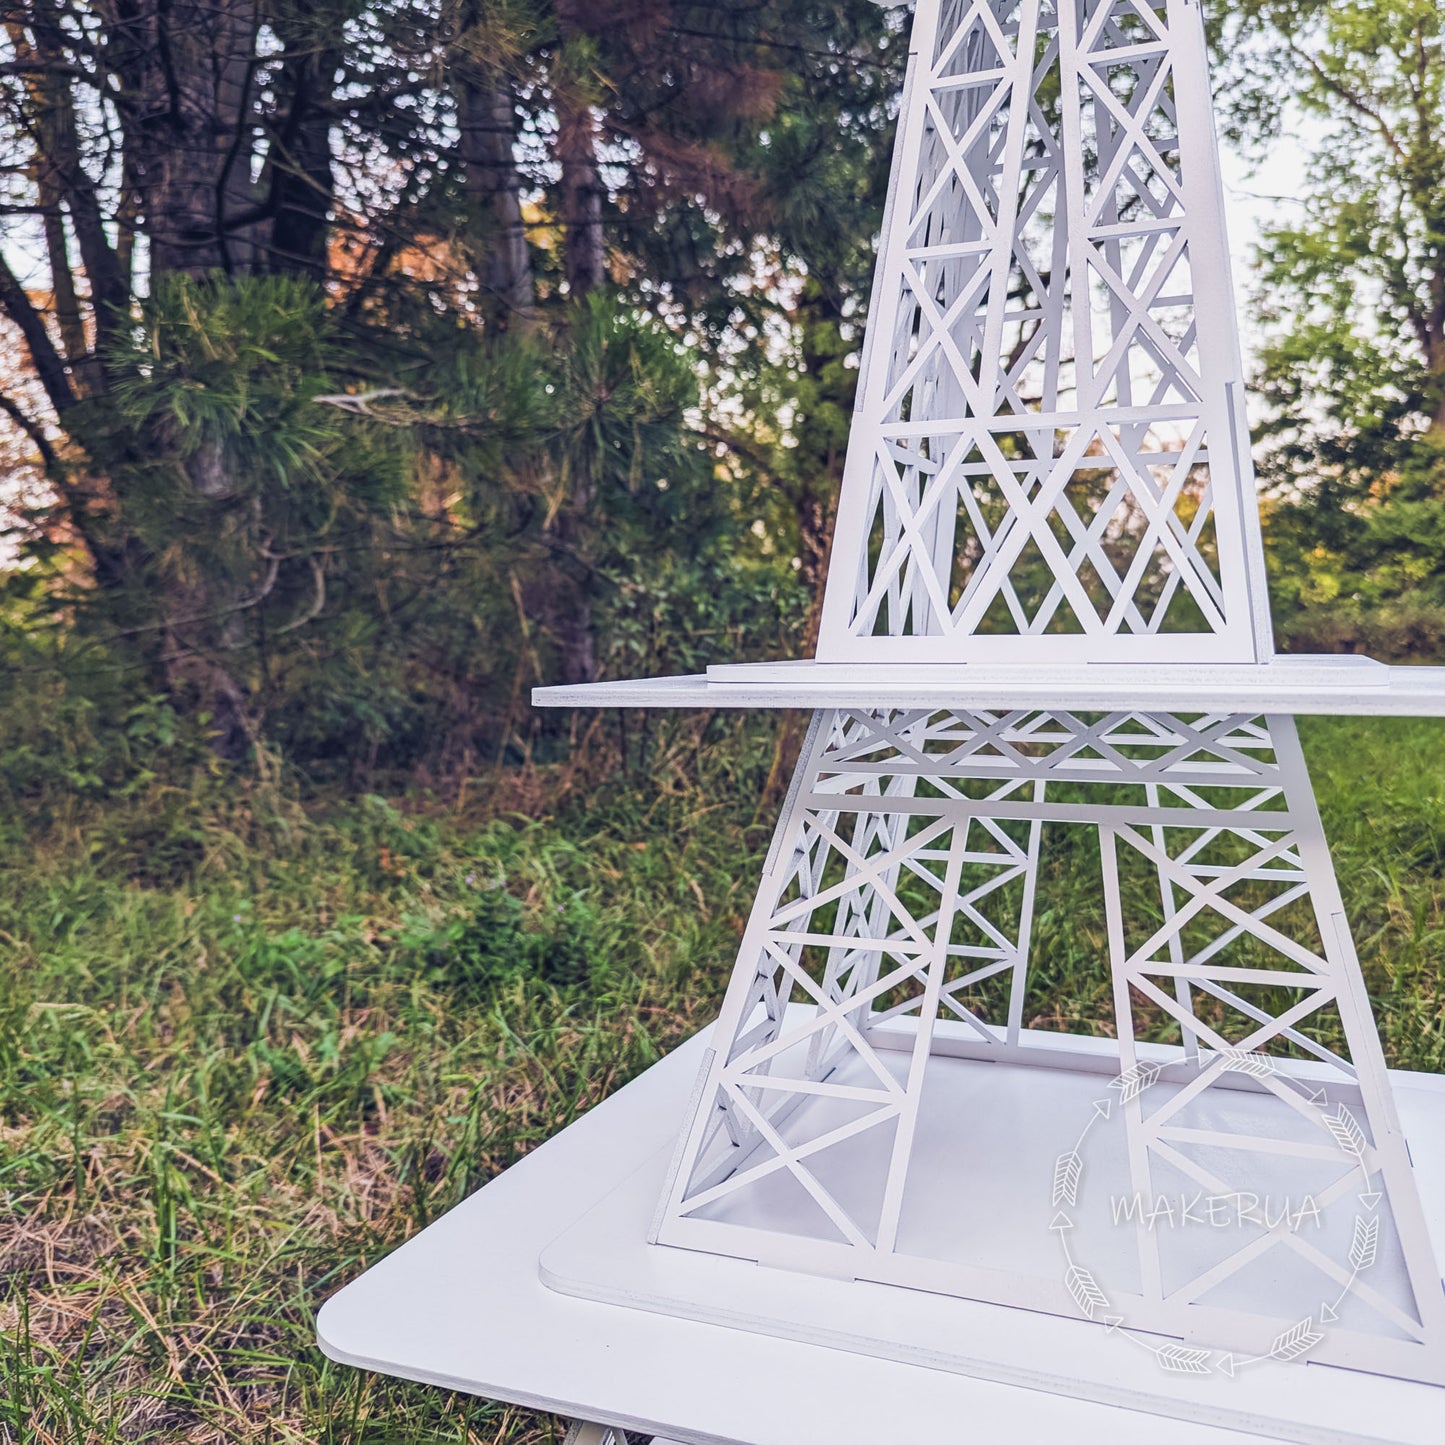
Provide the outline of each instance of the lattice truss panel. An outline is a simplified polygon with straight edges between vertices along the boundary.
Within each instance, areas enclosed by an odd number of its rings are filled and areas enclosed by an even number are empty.
[[[915,23],[913,65],[905,98],[818,657],[825,660],[898,657],[900,636],[907,656],[953,659],[1018,648],[1025,637],[1046,655],[1062,653],[1087,634],[1102,660],[1156,656],[1252,660],[1242,497],[1253,484],[1237,418],[1239,374],[1201,24],[1196,5],[1182,0],[922,0]]]
[[[1039,1180],[1038,1219],[1010,1275],[1005,1239],[1018,1223],[991,1215],[986,1193],[1009,1160],[978,1157],[968,1109],[940,1120],[927,1106],[961,1059],[1108,1071],[1119,1136],[1117,1166],[1139,1200],[1248,1192],[1313,1199],[1324,1220],[1318,1229],[1292,1228],[1283,1218],[1227,1231],[1165,1231],[1139,1213],[1098,1235],[1111,1254],[1110,1305],[1132,1328],[1230,1338],[1311,1317],[1332,1327],[1305,1331],[1316,1358],[1423,1378],[1439,1366],[1443,1297],[1388,1092],[1380,1051],[1292,719],[877,710],[819,713],[776,836],[660,1218],[660,1241],[796,1267],[1077,1315],[1077,1290],[1050,1270],[1047,1181]],[[1061,916],[1096,954],[1097,1017],[1112,1021],[1118,1049],[1043,1050],[1028,1026],[1061,1027],[1052,987]],[[1358,1226],[1385,1267],[1360,1272]],[[1020,1127],[1059,1128],[1036,1108]],[[1270,1280],[1263,1317],[1250,1284]],[[1051,929],[1046,947],[1032,937],[1043,919]],[[1137,1236],[1119,1263],[1120,1234]],[[1050,897],[1066,876],[1074,891]]]

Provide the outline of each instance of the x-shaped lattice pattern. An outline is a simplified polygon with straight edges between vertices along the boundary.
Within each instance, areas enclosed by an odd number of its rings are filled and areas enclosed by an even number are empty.
[[[1117,661],[1138,658],[1252,660],[1258,647],[1245,599],[1244,569],[1260,567],[1242,515],[1251,480],[1237,415],[1238,355],[1228,303],[1196,311],[1201,256],[1210,280],[1226,272],[1198,9],[1175,0],[1095,0],[1059,6],[1051,0],[952,0],[919,6],[914,67],[905,105],[840,510],[818,656],[828,661],[1030,655]]]
[[[1242,1270],[1276,1249],[1361,1303],[1386,1333],[1418,1346],[1441,1310],[1409,1173],[1390,1127],[1379,1052],[1293,725],[1281,718],[877,709],[819,715],[773,847],[666,1204],[661,1239],[759,1258],[779,1183],[812,1200],[814,1259],[877,1280],[914,1283],[918,1259],[899,1240],[928,1056],[941,1046],[969,1058],[1028,1059],[1029,961],[1045,829],[1073,829],[1096,839],[1122,1077],[1144,1068],[1135,1035],[1175,1037],[1174,1091],[1125,1093],[1134,1181],[1146,1195],[1164,1175],[1222,1193],[1238,1185],[1220,1163],[1221,1150],[1249,1160],[1264,1151],[1334,1170],[1315,1193],[1322,1209],[1365,1186],[1383,1200],[1384,1238],[1408,1263],[1411,1287],[1402,1294],[1355,1278],[1317,1242],[1281,1226],[1181,1267],[1168,1242],[1139,1223],[1140,1307],[1157,1328],[1178,1329],[1183,1309],[1209,1303]],[[1358,1148],[1346,1158],[1288,1059],[1323,1065],[1356,1102]],[[1190,1110],[1206,1091],[1237,1087],[1241,1071],[1280,1107],[1272,1122],[1201,1127]],[[874,1178],[843,1200],[818,1161],[866,1140]],[[980,1287],[940,1262],[927,1287],[970,1295]],[[1316,1137],[1300,1138],[1298,1120],[1308,1119]]]

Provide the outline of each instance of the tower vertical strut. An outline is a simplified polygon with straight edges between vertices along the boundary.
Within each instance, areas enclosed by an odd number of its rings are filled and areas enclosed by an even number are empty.
[[[1110,1305],[1133,1329],[1229,1342],[1257,1323],[1248,1280],[1264,1271],[1284,1327],[1328,1305],[1350,1321],[1320,1339],[1310,1358],[1437,1380],[1443,1299],[1359,970],[1292,718],[1282,716],[951,712],[879,708],[818,713],[780,821],[661,1214],[658,1241],[777,1265],[1070,1314],[1078,1311],[1061,1278],[1001,1270],[978,1213],[948,1203],[950,1190],[988,1194],[979,1175],[1008,1161],[974,1154],[968,1120],[932,1121],[919,1144],[936,1059],[1114,1072],[1133,1194],[1122,1221],[1135,1237],[1138,1265],[1110,1283]],[[1107,1054],[1023,1027],[1050,1002],[1029,937],[1048,882],[1039,880],[1043,841],[1097,861],[1106,994],[1118,1045]],[[1156,1204],[1192,1195],[1256,1210],[1260,1227],[1221,1234],[1206,1248],[1158,1227]],[[1324,1235],[1290,1227],[1306,1200],[1326,1218],[1361,1219],[1393,1266],[1366,1279]],[[947,1211],[972,1222],[950,1232]]]

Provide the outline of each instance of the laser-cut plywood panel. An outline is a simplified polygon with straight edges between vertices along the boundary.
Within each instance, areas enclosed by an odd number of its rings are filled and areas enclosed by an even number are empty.
[[[1241,411],[1241,385],[1200,14],[1187,0],[924,0],[919,6],[818,652],[819,660],[1253,660],[1270,654],[1253,488]]]

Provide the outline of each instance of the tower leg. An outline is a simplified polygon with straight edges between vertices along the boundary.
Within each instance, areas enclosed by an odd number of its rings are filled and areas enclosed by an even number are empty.
[[[1080,1312],[1074,1261],[1062,1284],[1007,1258],[1023,1209],[1064,1209],[1071,1240],[1110,1262],[1109,1319],[1141,1330],[1264,1351],[1295,1348],[1384,1373],[1439,1376],[1445,1303],[1386,1080],[1384,1062],[1292,719],[1278,717],[841,711],[817,715],[786,804],[658,1220],[660,1243],[1063,1313]],[[1112,994],[1116,1044],[1025,1027],[1028,1020],[1054,1018],[1045,958],[1030,972],[1033,922],[1052,881],[1040,865],[1069,833],[1076,862],[1097,843],[1103,924],[1097,984]],[[989,1150],[981,1100],[1016,1096],[985,1063],[1050,1071],[1054,1102],[1020,1126],[1041,1135],[1058,1128],[1083,1075],[1101,1107],[1080,1122],[1111,1121],[1097,1160],[1082,1145],[1060,1149],[1054,1197],[1012,1201],[1005,1188],[1016,1149]],[[1209,1208],[1213,1232],[1161,1227],[1160,1205],[1188,1217],[1195,1196]]]

